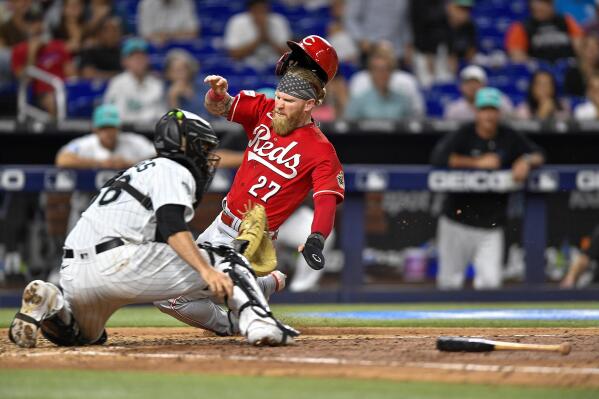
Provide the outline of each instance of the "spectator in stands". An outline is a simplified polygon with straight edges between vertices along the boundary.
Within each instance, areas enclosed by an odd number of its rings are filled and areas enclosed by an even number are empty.
[[[434,82],[452,80],[452,76],[449,74],[447,62],[446,44],[449,31],[445,9],[445,0],[430,0],[425,2],[416,0],[410,1],[410,9],[411,25],[413,29],[414,43],[414,48],[413,71],[422,87],[430,87]]]
[[[574,112],[574,116],[576,120],[599,120],[599,73],[596,73],[591,76],[588,82],[587,89],[587,101],[575,107]]]
[[[27,67],[34,66],[43,71],[62,79],[75,75],[75,68],[70,54],[63,41],[49,39],[44,30],[42,9],[33,5],[26,14],[25,19],[27,26],[28,39],[18,44],[13,47],[11,65],[13,73],[19,79],[23,78]],[[36,79],[33,83],[33,91],[37,105],[52,115],[56,115],[56,102],[53,93],[53,87]]]
[[[475,96],[478,90],[487,85],[487,75],[482,67],[475,65],[469,65],[460,72],[460,90],[463,96],[447,104],[444,111],[444,119],[460,121],[474,121],[476,112],[475,101]],[[502,117],[508,117],[513,111],[513,106],[511,100],[503,94],[501,94],[501,103],[500,107]]]
[[[92,119],[93,133],[74,139],[61,148],[57,154],[55,163],[58,168],[84,169],[111,169],[118,170],[128,168],[142,160],[150,158],[156,155],[152,142],[142,135],[120,131],[121,119],[117,107],[111,104],[106,104],[98,106],[94,111]],[[87,206],[91,198],[90,193],[75,193],[71,199],[71,210],[69,226],[74,226],[81,213]]]
[[[164,86],[162,81],[151,74],[149,70],[149,59],[147,54],[148,44],[145,40],[138,38],[130,38],[122,45],[121,56],[125,71],[114,77],[110,81],[104,97],[104,102],[115,104],[119,111],[123,123],[154,123],[166,110],[164,99]]]
[[[118,16],[113,8],[113,4],[112,0],[91,0],[88,9],[88,17],[86,23],[86,32],[89,36],[86,42],[87,45],[97,45],[96,38],[98,34],[104,26],[105,21],[113,17]],[[121,19],[121,26],[122,24],[122,17]]]
[[[9,3],[12,14],[8,20],[0,25],[0,84],[7,83],[12,81],[11,65],[11,49],[14,45],[27,39],[27,22],[23,19],[31,4],[31,0],[11,0]]]
[[[195,7],[195,2],[190,0],[142,0],[138,6],[138,34],[158,46],[174,40],[191,40],[198,37],[199,27],[199,22]]]
[[[562,59],[574,57],[579,47],[583,32],[581,28],[571,16],[556,14],[553,0],[529,0],[531,17],[523,22],[514,22],[507,31],[505,44],[508,54],[514,62],[526,62],[530,57],[550,62],[554,62]]]
[[[550,72],[543,70],[538,70],[533,75],[530,82],[526,101],[518,105],[515,113],[518,118],[523,119],[535,119],[543,121],[553,119],[563,120],[569,118],[569,112],[567,104],[559,99],[557,93],[557,85],[554,77]]]
[[[412,28],[410,24],[409,1],[383,0],[347,0],[345,25],[347,29],[360,48],[362,65],[366,65],[369,55],[380,41],[386,40],[392,44],[400,65],[410,66],[412,62]]]
[[[502,281],[502,262],[504,242],[503,234],[509,193],[471,193],[447,193],[445,200],[442,215],[439,220],[437,236],[439,259],[439,270],[437,276],[437,287],[443,289],[459,289],[463,287],[465,270],[469,262],[473,261],[475,269],[474,289],[489,289],[501,287]],[[444,138],[436,145],[431,158],[432,164],[436,167],[446,168],[496,170],[510,167],[514,181],[521,182],[526,180],[531,169],[540,165],[545,161],[540,149],[524,136],[499,123],[501,96],[500,91],[494,88],[486,87],[477,91],[475,102],[477,108],[475,122]]]
[[[356,43],[344,26],[345,5],[346,1],[344,0],[332,0],[330,6],[330,20],[327,26],[327,41],[336,49],[340,64],[341,63],[348,63],[357,64],[359,61],[359,51]]]
[[[446,7],[449,29],[448,36],[449,66],[454,75],[457,73],[459,64],[464,61],[468,62],[472,62],[477,51],[477,43],[476,28],[471,18],[471,9],[473,5],[473,0],[454,0],[447,3]]]
[[[83,0],[63,0],[62,5],[60,24],[51,32],[54,38],[64,41],[68,50],[73,54],[77,54],[81,50],[86,34],[87,34],[86,29]]]
[[[564,94],[575,96],[584,96],[586,93],[586,86],[591,76],[599,70],[599,37],[594,35],[583,37],[581,45],[581,50],[576,64],[568,68],[565,73],[564,86]]]
[[[413,116],[413,106],[411,98],[399,91],[395,91],[390,84],[391,76],[395,68],[395,64],[394,60],[382,54],[374,53],[369,57],[368,70],[373,84],[371,88],[350,97],[348,105],[345,111],[345,119],[350,120],[377,119],[400,120]]]
[[[425,115],[425,107],[424,100],[414,76],[409,73],[396,68],[391,74],[390,83],[390,87],[393,92],[400,93],[410,98],[412,103],[413,117],[421,117]],[[371,75],[369,71],[366,70],[355,73],[352,77],[349,84],[349,98],[358,96],[364,92],[373,88],[373,83]],[[386,41],[382,41],[372,48],[372,53],[388,58],[389,63],[396,65],[396,58],[392,43]]]
[[[10,0],[9,3],[12,14],[10,19],[0,25],[0,48],[10,48],[19,43],[27,40],[27,27],[28,23],[25,19],[25,15],[31,6],[31,0]]]
[[[282,15],[271,12],[270,7],[270,2],[266,0],[248,0],[246,3],[248,11],[232,16],[226,24],[224,41],[225,47],[232,58],[236,60],[242,60],[252,67],[259,70],[274,65],[280,56],[288,50],[286,42],[291,39],[292,34],[287,19]]]
[[[87,79],[100,79],[105,80],[111,78],[122,71],[121,62],[121,50],[120,46],[122,38],[122,27],[120,17],[115,16],[106,18],[100,23],[98,31],[93,40],[95,44],[85,49],[80,53],[79,66],[80,76]]]
[[[196,78],[199,71],[199,64],[190,53],[182,49],[172,49],[167,53],[165,63],[165,78],[168,83],[167,92],[167,100],[168,108],[180,108],[192,111],[205,118],[210,119],[214,118],[205,109],[204,104],[204,100],[207,89],[206,85],[197,82]]]
[[[581,252],[575,256],[570,264],[567,272],[560,284],[560,288],[575,288],[580,278],[591,266],[592,262],[596,262],[599,261],[599,225],[594,229],[591,237],[586,237],[582,240],[581,247]],[[595,268],[593,280],[597,281],[599,277],[599,274]]]

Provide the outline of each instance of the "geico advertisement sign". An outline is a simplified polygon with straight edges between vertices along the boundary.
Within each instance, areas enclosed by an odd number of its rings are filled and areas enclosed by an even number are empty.
[[[489,191],[498,192],[503,192],[512,190],[523,187],[522,185],[514,182],[511,171],[431,171],[428,177],[428,186],[431,191],[462,191],[485,192]]]
[[[579,170],[576,175],[576,186],[578,190],[585,191],[592,191],[599,190],[599,170]]]
[[[26,176],[24,171],[19,169],[5,169],[0,172],[0,189],[10,191],[19,191],[24,189],[26,180]]]

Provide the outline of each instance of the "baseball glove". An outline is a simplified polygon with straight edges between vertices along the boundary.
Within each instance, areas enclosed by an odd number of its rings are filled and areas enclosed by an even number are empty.
[[[233,247],[247,258],[256,274],[260,277],[268,274],[276,268],[277,264],[275,250],[272,242],[266,233],[267,229],[266,211],[264,207],[259,204],[249,206],[244,215],[240,228],[238,237],[233,242]]]

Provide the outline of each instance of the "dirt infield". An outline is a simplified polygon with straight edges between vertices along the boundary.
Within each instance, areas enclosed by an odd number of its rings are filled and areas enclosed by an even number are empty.
[[[42,339],[37,348],[29,350],[17,348],[8,341],[6,329],[0,329],[0,368],[61,368],[214,373],[253,375],[317,376],[412,381],[439,381],[546,386],[599,387],[599,328],[458,328],[304,328],[293,346],[274,348],[256,348],[248,346],[242,339],[216,337],[196,329],[188,328],[116,328],[108,330],[110,340],[103,346],[91,346],[76,348],[58,348]],[[555,353],[540,352],[442,353],[435,349],[435,338],[440,335],[481,336],[491,339],[518,342],[555,344],[567,341],[573,345],[572,353],[566,356]]]

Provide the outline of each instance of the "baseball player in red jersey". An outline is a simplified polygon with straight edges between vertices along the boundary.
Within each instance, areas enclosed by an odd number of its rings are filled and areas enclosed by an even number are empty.
[[[344,180],[343,171],[334,148],[311,117],[312,110],[323,101],[325,94],[325,84],[335,76],[338,66],[338,58],[335,50],[327,41],[317,35],[311,35],[298,42],[288,42],[291,51],[283,55],[277,65],[276,73],[282,77],[276,89],[274,100],[246,89],[233,97],[227,93],[228,85],[226,78],[216,75],[209,75],[204,81],[211,86],[205,98],[205,106],[210,113],[222,116],[243,126],[249,141],[243,160],[232,186],[223,203],[223,211],[206,231],[200,235],[196,242],[210,241],[214,244],[231,244],[238,234],[244,212],[249,202],[261,204],[266,210],[269,235],[274,238],[279,227],[302,202],[312,189],[315,210],[310,233],[303,244],[298,248],[311,268],[318,270],[324,268],[325,262],[322,252],[325,240],[333,228],[336,205],[344,199]],[[179,298],[174,302],[157,304],[160,309],[189,324],[209,327],[215,331],[230,330],[226,319],[214,315],[206,316],[206,309],[194,306],[192,298]],[[256,270],[265,275],[268,270]],[[224,321],[221,326],[216,319]]]

